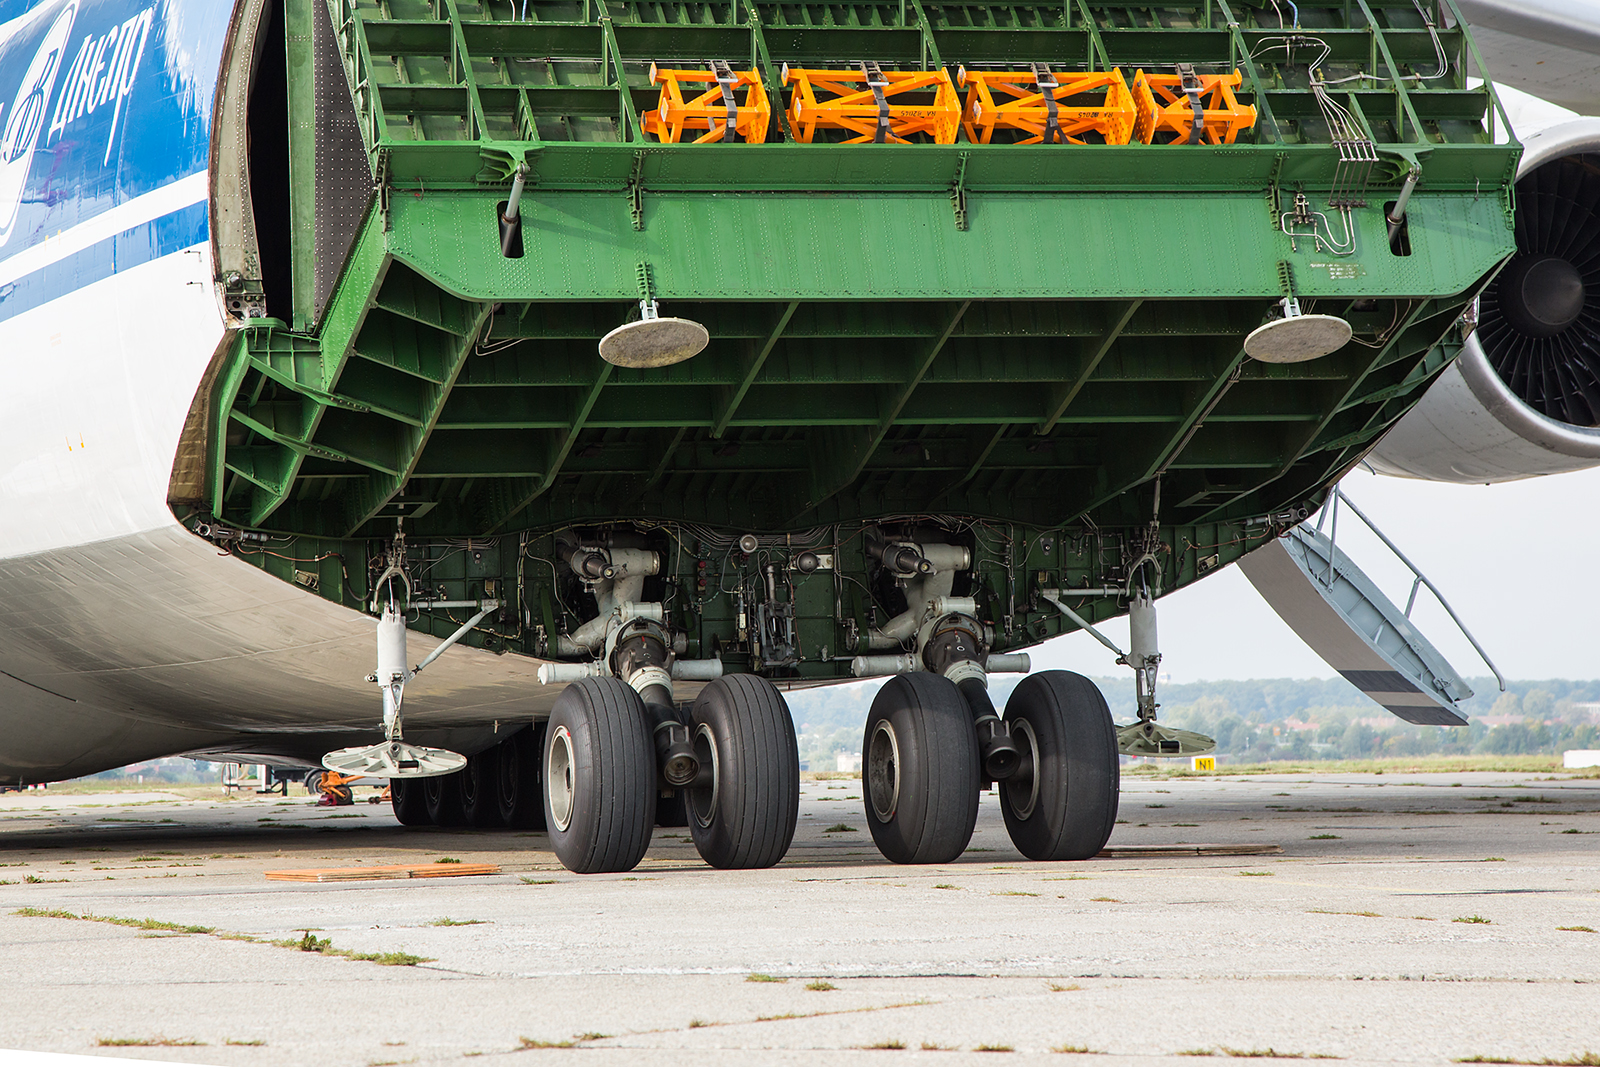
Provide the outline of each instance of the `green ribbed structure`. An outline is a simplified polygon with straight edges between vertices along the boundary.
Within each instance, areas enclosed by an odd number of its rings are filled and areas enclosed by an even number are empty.
[[[516,587],[520,604],[471,640],[536,655],[583,617],[545,565],[557,532],[618,524],[661,544],[672,624],[739,670],[738,597],[751,565],[726,544],[742,532],[835,553],[836,577],[796,592],[802,657],[772,673],[835,678],[861,629],[887,609],[860,548],[865,525],[938,526],[976,549],[972,589],[1004,650],[1071,628],[1036,589],[1117,584],[1140,555],[1155,553],[1167,592],[1235,559],[1321,498],[1417,399],[1459,348],[1463,308],[1514,248],[1509,196],[1518,153],[1489,84],[1467,87],[1475,50],[1453,7],[1394,0],[1299,6],[1298,14],[1224,0],[1155,4],[616,2],[612,0],[322,0],[289,3],[293,202],[301,220],[328,189],[308,108],[335,97],[362,139],[352,234],[296,233],[294,314],[241,329],[214,393],[208,510],[221,522],[289,537],[292,551],[255,561],[354,605],[398,519],[448,598]],[[783,65],[848,69],[866,60],[889,70],[1027,69],[1234,72],[1258,122],[1234,144],[798,144],[783,120]],[[712,59],[760,71],[774,107],[767,143],[659,144],[640,121],[658,102],[650,65],[704,69]],[[599,360],[598,338],[636,315],[642,297],[709,329],[709,347],[675,367],[630,371]],[[1353,325],[1352,343],[1320,360],[1275,366],[1246,358],[1242,341],[1288,296]],[[518,165],[526,166],[518,257],[503,256],[498,216]],[[314,85],[306,27],[318,22],[343,66],[343,83]],[[1384,212],[1415,165],[1421,169],[1401,233],[1391,242]],[[1091,619],[1120,612],[1115,596],[1074,600]],[[417,626],[453,630],[442,612]],[[330,278],[318,302],[313,269]]]

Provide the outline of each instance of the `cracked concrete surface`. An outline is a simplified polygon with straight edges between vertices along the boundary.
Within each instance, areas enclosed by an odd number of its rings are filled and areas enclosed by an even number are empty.
[[[984,796],[971,849],[955,864],[899,868],[879,858],[866,831],[859,781],[806,781],[795,847],[771,871],[717,872],[701,864],[684,829],[658,829],[647,860],[630,875],[575,876],[559,868],[542,834],[402,828],[380,807],[315,808],[305,799],[90,798],[39,794],[0,797],[0,910],[0,965],[8,977],[0,1018],[0,1048],[231,1065],[318,1061],[352,1065],[579,1060],[590,1064],[1075,1061],[1054,1048],[1089,1048],[1090,1062],[1169,1061],[1197,1052],[1339,1057],[1354,1063],[1441,1064],[1473,1056],[1556,1061],[1600,1051],[1600,933],[1558,929],[1600,924],[1600,779],[1479,773],[1435,775],[1289,775],[1169,779],[1127,775],[1114,844],[1280,844],[1282,855],[1027,862],[1010,847],[994,796]],[[427,862],[443,856],[502,865],[500,876],[322,884],[267,882],[267,869]],[[338,949],[428,957],[417,966],[386,966],[273,946],[310,929]],[[214,934],[185,934],[15,913],[22,907],[212,927]],[[100,1045],[165,1038],[194,1045]]]

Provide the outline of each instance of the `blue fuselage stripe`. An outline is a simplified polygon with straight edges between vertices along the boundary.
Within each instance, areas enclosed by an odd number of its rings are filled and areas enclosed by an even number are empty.
[[[208,204],[200,202],[124,231],[0,287],[0,322],[59,298],[117,273],[206,242],[209,238]]]

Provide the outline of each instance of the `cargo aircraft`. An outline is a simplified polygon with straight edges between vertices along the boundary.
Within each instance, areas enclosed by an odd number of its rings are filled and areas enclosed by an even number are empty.
[[[749,869],[781,860],[796,828],[798,763],[785,691],[880,676],[862,742],[865,816],[879,850],[896,863],[949,861],[968,844],[980,789],[995,785],[1011,839],[1033,860],[1083,859],[1103,847],[1117,815],[1119,754],[1191,755],[1212,743],[1158,722],[1155,601],[1236,561],[1311,643],[1373,699],[1415,723],[1457,724],[1466,686],[1308,519],[1356,464],[1413,477],[1484,483],[1600,463],[1600,323],[1586,292],[1600,266],[1600,123],[1513,130],[1489,72],[1575,110],[1591,110],[1600,15],[1559,0],[1063,0],[852,0],[0,0],[0,778],[51,781],[174,753],[388,777],[402,824],[544,827],[561,862],[580,873],[631,869],[658,823],[685,825],[708,864]],[[988,676],[1027,673],[1030,645],[1128,613],[1139,718],[1118,727],[1093,683],[1065,671],[1030,673],[996,709]]]

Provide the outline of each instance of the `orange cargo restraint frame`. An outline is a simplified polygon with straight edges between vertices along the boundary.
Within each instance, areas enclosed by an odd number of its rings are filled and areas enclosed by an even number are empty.
[[[658,107],[644,116],[644,130],[665,143],[681,143],[686,132],[706,131],[691,140],[697,144],[735,140],[735,135],[749,145],[765,142],[771,115],[771,108],[758,70],[733,71],[724,62],[712,61],[709,70],[668,69],[651,66],[650,83],[662,86]],[[736,103],[734,89],[745,89],[745,98],[742,105]],[[698,94],[686,100],[685,87]]]
[[[1120,71],[1077,73],[1057,73],[1040,64],[1029,71],[969,71],[963,68],[958,71],[959,85],[968,91],[962,121],[968,140],[989,145],[996,130],[1017,130],[1030,135],[1016,141],[1016,145],[1067,143],[1083,144],[1082,134],[1098,133],[1107,144],[1127,144],[1132,136],[1138,114],[1132,94]],[[1067,106],[1058,102],[1085,94],[1104,93],[1103,103],[1089,106]],[[996,102],[996,92],[1002,94],[1002,102]]]
[[[1139,115],[1134,137],[1147,144],[1171,133],[1162,143],[1233,144],[1240,132],[1253,128],[1257,117],[1256,108],[1238,103],[1233,91],[1242,84],[1239,70],[1227,75],[1196,74],[1191,65],[1179,64],[1177,74],[1148,74],[1142,70],[1136,71],[1132,91]]]
[[[782,67],[782,85],[793,85],[788,113],[791,130],[799,141],[811,144],[818,129],[839,129],[855,134],[841,143],[910,143],[913,135],[927,135],[936,144],[954,144],[961,121],[961,104],[948,74],[942,70],[914,72],[882,71],[876,63],[862,63],[859,70],[828,70]],[[893,103],[893,98],[909,92],[934,90],[932,103]]]

